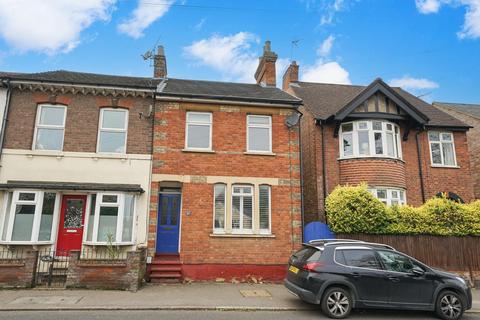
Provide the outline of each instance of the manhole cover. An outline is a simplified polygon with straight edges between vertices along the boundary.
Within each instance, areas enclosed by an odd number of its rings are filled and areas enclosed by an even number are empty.
[[[240,290],[240,293],[245,297],[269,297],[273,296],[266,290],[263,290]]]
[[[29,304],[27,305],[34,304],[75,304],[79,302],[82,298],[81,296],[35,296],[27,297],[20,297],[9,303],[12,304]]]

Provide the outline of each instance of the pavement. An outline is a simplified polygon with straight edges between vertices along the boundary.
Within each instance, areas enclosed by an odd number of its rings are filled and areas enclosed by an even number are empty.
[[[282,284],[241,284],[219,283],[192,283],[188,284],[169,284],[147,285],[137,292],[102,290],[64,290],[58,289],[0,290],[0,311],[57,310],[163,310],[170,311],[181,310],[251,311],[303,311],[318,310],[317,306],[306,304],[286,290]],[[473,308],[467,312],[480,313],[480,290],[473,290]]]

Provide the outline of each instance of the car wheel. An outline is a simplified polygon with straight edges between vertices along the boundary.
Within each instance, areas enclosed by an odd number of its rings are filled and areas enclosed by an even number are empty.
[[[437,299],[436,306],[435,310],[438,317],[445,320],[455,320],[460,319],[464,311],[463,303],[461,297],[456,293],[452,291],[444,291],[439,294]]]
[[[345,318],[350,314],[352,307],[352,299],[350,293],[346,290],[342,288],[338,287],[332,287],[327,290],[324,294],[322,298],[321,307],[323,313],[327,316],[334,319],[341,319]]]

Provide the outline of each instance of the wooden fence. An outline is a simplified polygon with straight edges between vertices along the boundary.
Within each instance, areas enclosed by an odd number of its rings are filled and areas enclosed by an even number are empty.
[[[480,272],[480,237],[448,237],[421,235],[382,235],[360,234],[337,234],[336,237],[340,239],[354,239],[371,242],[382,243],[390,245],[397,250],[405,253],[430,266],[452,271],[457,271],[468,272],[472,277],[474,273]]]

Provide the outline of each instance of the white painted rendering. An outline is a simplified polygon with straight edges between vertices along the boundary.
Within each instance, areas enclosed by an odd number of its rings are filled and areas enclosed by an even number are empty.
[[[10,180],[23,181],[94,183],[138,184],[146,191],[136,197],[135,208],[136,221],[134,229],[134,240],[137,247],[147,246],[147,233],[150,191],[150,185],[151,155],[143,154],[110,155],[106,156],[95,153],[63,152],[50,152],[30,150],[4,149],[2,157],[0,173],[0,183],[5,183]],[[3,197],[0,197],[0,202],[3,202]],[[70,194],[75,192],[64,192]],[[85,194],[88,192],[77,192]],[[4,207],[0,203],[0,208]]]

